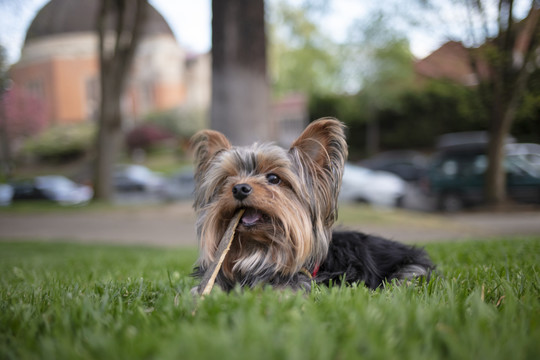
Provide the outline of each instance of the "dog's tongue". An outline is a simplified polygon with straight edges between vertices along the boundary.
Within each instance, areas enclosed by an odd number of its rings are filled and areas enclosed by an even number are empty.
[[[258,211],[254,209],[246,209],[245,213],[244,214],[241,219],[242,224],[246,226],[251,226],[255,224],[262,218],[262,214]]]

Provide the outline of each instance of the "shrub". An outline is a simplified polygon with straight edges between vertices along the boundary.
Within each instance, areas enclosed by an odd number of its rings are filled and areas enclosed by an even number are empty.
[[[152,113],[146,116],[145,121],[171,133],[180,139],[185,139],[189,138],[199,130],[206,127],[207,121],[207,113],[204,109],[190,108],[182,108],[180,109],[176,109]]]
[[[126,136],[126,144],[130,152],[136,149],[150,150],[152,148],[166,140],[174,138],[174,136],[169,132],[164,130],[160,127],[152,124],[144,124],[137,126],[128,132]]]
[[[79,158],[87,154],[92,146],[96,130],[95,124],[87,123],[81,124],[53,126],[37,136],[27,139],[23,144],[21,151],[21,155],[27,158],[51,162],[63,162]]]

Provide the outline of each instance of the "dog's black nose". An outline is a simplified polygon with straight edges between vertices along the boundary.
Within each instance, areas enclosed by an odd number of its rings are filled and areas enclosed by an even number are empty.
[[[233,187],[232,192],[234,197],[238,200],[242,200],[246,198],[252,191],[252,187],[248,184],[242,183],[243,184],[238,184]]]

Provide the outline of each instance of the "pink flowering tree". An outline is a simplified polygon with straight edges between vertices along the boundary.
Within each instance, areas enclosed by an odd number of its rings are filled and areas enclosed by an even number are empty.
[[[2,99],[4,110],[4,116],[7,134],[10,139],[14,139],[32,136],[44,130],[47,124],[47,109],[45,101],[41,98],[32,94],[18,86],[12,86],[4,95]]]
[[[13,166],[12,151],[13,153],[13,144],[18,140],[35,135],[44,129],[47,124],[47,113],[46,102],[41,98],[32,94],[18,86],[11,86],[0,95],[0,144],[1,142],[0,156],[4,177],[8,179],[12,176]]]

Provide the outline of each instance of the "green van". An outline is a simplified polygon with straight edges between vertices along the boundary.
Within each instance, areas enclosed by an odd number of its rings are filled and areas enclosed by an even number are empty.
[[[427,171],[426,186],[430,195],[435,198],[437,209],[444,211],[457,211],[470,206],[481,204],[484,200],[485,178],[488,162],[485,142],[479,142],[442,147],[433,158]],[[522,156],[512,155],[508,151],[503,163],[506,171],[507,194],[510,198],[518,202],[533,203],[540,203],[540,167]]]

